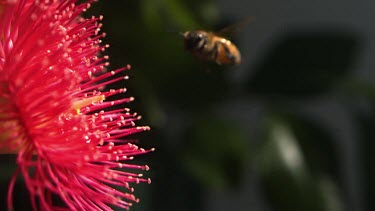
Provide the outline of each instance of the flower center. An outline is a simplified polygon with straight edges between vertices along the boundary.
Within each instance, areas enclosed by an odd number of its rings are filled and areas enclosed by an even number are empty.
[[[21,134],[22,127],[18,119],[8,119],[6,114],[0,114],[0,118],[6,118],[9,120],[2,121],[1,125],[0,140],[0,154],[17,154],[19,151],[25,144],[24,140],[22,140],[22,136],[18,136]],[[70,111],[66,112],[72,115],[81,115],[81,109],[85,107],[89,106],[95,103],[102,103],[105,99],[105,95],[98,95],[94,96],[88,97],[78,100],[77,100],[72,103]],[[0,104],[6,104],[5,100],[2,98],[0,98]],[[55,117],[58,118],[58,116]]]

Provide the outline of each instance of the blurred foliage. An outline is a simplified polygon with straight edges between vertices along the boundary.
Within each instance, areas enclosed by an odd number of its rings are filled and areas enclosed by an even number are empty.
[[[265,137],[265,145],[260,160],[260,164],[264,185],[272,202],[271,206],[276,210],[309,210],[313,211],[320,210],[340,211],[343,208],[336,192],[329,189],[329,186],[336,186],[329,175],[324,175],[323,171],[315,170],[308,165],[308,157],[304,156],[302,147],[298,142],[297,135],[293,134],[293,130],[284,122],[274,118],[267,120],[267,137]],[[314,160],[317,157],[311,156]],[[324,162],[319,163],[324,165]],[[313,145],[312,148],[317,147]],[[319,159],[326,161],[326,159]]]
[[[375,133],[374,127],[375,123],[375,110],[373,109],[375,105],[373,100],[371,105],[371,111],[365,112],[356,110],[356,113],[358,120],[359,125],[362,133],[360,134],[362,135],[360,145],[363,150],[361,154],[361,160],[363,160],[362,166],[363,172],[363,179],[365,186],[364,190],[365,194],[364,199],[368,202],[367,206],[368,210],[375,210],[375,204],[373,200],[375,196],[375,168],[373,167],[375,159],[375,155],[373,149],[375,149],[375,145],[374,141]]]
[[[234,125],[228,125],[228,122],[222,119],[212,118],[212,116],[206,114],[196,118],[198,124],[194,124],[190,127],[188,127],[185,136],[187,140],[182,150],[181,150],[184,155],[183,163],[185,163],[188,171],[205,185],[210,185],[211,187],[224,188],[228,188],[239,185],[242,180],[245,161],[249,159],[249,148],[246,144],[246,137],[243,131],[244,128]]]
[[[306,114],[312,100],[327,98],[338,103],[353,120],[360,135],[358,143],[363,150],[360,155],[360,172],[364,195],[363,201],[369,210],[375,210],[374,195],[374,138],[375,112],[374,108],[375,86],[356,79],[353,73],[355,64],[361,45],[358,35],[350,31],[306,29],[288,31],[270,42],[272,47],[247,71],[254,73],[240,88],[233,85],[228,76],[230,67],[223,67],[199,62],[183,49],[183,42],[179,32],[196,29],[219,30],[216,26],[233,21],[233,17],[222,17],[214,0],[128,0],[124,1],[98,1],[86,15],[104,15],[103,28],[107,35],[104,42],[112,44],[107,52],[110,56],[111,68],[115,69],[129,63],[134,67],[129,73],[131,78],[125,86],[137,100],[130,106],[144,117],[140,123],[151,125],[152,131],[138,136],[143,147],[156,147],[156,151],[150,155],[143,156],[139,162],[150,162],[151,170],[148,174],[153,180],[152,185],[142,185],[135,190],[142,203],[135,205],[134,210],[197,211],[206,209],[207,192],[218,190],[232,192],[241,188],[246,181],[249,167],[256,167],[252,174],[259,174],[262,190],[258,193],[271,210],[280,211],[306,210],[317,211],[329,211],[352,210],[352,194],[348,192],[347,179],[343,169],[348,159],[339,153],[339,137],[318,118]],[[250,123],[240,120],[250,115],[248,111],[235,110],[235,100],[252,107],[258,104],[262,107],[261,117]],[[364,106],[360,106],[357,102],[363,102]]]
[[[305,29],[299,29],[299,31],[291,31],[285,34],[274,46],[266,57],[256,67],[256,73],[250,80],[248,84],[248,91],[255,92],[268,96],[274,96],[309,97],[319,95],[330,90],[330,88],[345,78],[349,73],[353,65],[358,48],[358,41],[356,35],[350,32],[330,31],[320,31],[318,32]]]

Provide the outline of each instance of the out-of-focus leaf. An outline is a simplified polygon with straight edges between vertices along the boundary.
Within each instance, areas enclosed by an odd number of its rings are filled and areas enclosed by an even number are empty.
[[[197,119],[197,120],[192,127],[188,129],[186,148],[184,151],[184,163],[191,174],[203,184],[217,188],[236,186],[241,180],[245,165],[250,157],[250,150],[246,143],[246,137],[243,131],[239,127],[232,123],[216,117],[213,115],[205,115],[202,117]]]
[[[371,81],[360,80],[357,78],[349,78],[343,82],[343,91],[345,91],[346,96],[351,99],[360,98],[366,98],[370,100],[375,100],[375,84]],[[358,102],[353,102],[356,103]]]
[[[247,87],[249,91],[270,96],[275,96],[304,97],[317,95],[327,91],[336,83],[348,75],[355,61],[358,48],[358,38],[354,33],[346,32],[318,32],[314,31],[296,32],[289,32],[278,42],[255,68],[256,72],[248,82]]]
[[[3,181],[9,182],[11,177],[15,171],[16,169],[16,156],[14,155],[4,154],[0,154],[0,167],[1,171],[0,176],[0,182],[5,182]]]
[[[375,160],[375,152],[374,154],[375,146],[375,110],[373,109],[372,110],[365,112],[358,113],[357,116],[360,130],[362,135],[360,141],[361,155],[361,159],[363,162],[363,166],[360,168],[363,169],[363,177],[362,179],[364,186],[363,185],[365,202],[367,202],[366,207],[370,210],[375,210],[375,200],[374,202],[375,194],[375,166],[374,168]],[[375,104],[372,102],[372,108],[374,108]]]
[[[180,0],[164,0],[165,2],[165,11],[170,14],[167,15],[176,22],[177,22],[179,26],[186,27],[193,27],[195,28],[199,26],[199,25],[196,21],[192,12],[188,10]]]
[[[154,195],[151,207],[152,207],[152,211],[164,210],[162,211],[183,211],[200,210],[201,208],[202,200],[204,200],[204,191],[202,186],[188,174],[186,174],[186,166],[181,160],[182,153],[179,151],[169,151],[168,146],[159,146],[152,156],[151,166],[153,174],[151,188],[148,187]],[[165,139],[165,137],[158,136],[156,140],[157,143],[161,143],[161,139]]]
[[[146,26],[154,31],[158,31],[173,32],[177,34],[182,31],[189,29],[193,29],[198,27],[199,25],[196,19],[197,14],[185,6],[184,3],[179,0],[143,0],[140,5],[140,9],[142,16],[143,20],[146,24]]]
[[[341,193],[336,184],[335,181],[329,178],[325,177],[322,177],[318,179],[318,185],[320,193],[323,195],[324,202],[323,200],[321,203],[326,205],[326,210],[331,211],[341,211],[345,210],[344,207],[345,207],[340,194]]]
[[[142,2],[144,3],[140,4],[140,12],[143,19],[143,20],[146,24],[145,26],[149,28],[154,31],[159,30],[161,30],[163,23],[161,12],[161,1],[149,0],[143,0]]]
[[[222,101],[226,99],[228,95],[229,84],[225,75],[222,71],[212,70],[212,72],[204,72],[204,70],[196,69],[182,75],[176,75],[174,79],[169,82],[167,86],[164,87],[162,96],[167,99],[171,101],[175,104],[183,109],[194,109],[198,111],[201,111],[215,103]],[[174,91],[169,91],[170,87],[174,87]]]
[[[0,210],[7,210],[7,196],[9,185],[11,178],[15,172],[17,167],[16,162],[17,157],[14,155],[2,154],[4,155],[0,155]],[[22,210],[32,210],[31,206],[30,197],[23,180],[20,176],[15,183],[13,194],[13,199],[14,199],[13,203],[15,211]]]
[[[307,117],[304,117],[295,113],[288,113],[283,116],[288,120],[289,125],[293,132],[296,138],[297,143],[300,147],[301,151],[304,156],[306,164],[311,171],[319,174],[323,174],[331,176],[329,177],[339,178],[340,169],[338,169],[339,164],[338,161],[338,154],[334,144],[334,139],[327,129],[314,120]]]
[[[319,182],[322,178],[312,175],[310,170],[306,164],[305,158],[293,132],[285,122],[279,120],[271,119],[268,123],[267,138],[260,156],[260,167],[262,175],[262,180],[266,189],[266,193],[273,206],[274,210],[287,211],[293,210],[316,211],[332,211],[331,208],[336,207],[341,207],[332,204],[340,204],[340,201],[334,200],[338,197],[334,191],[328,191],[323,188]]]

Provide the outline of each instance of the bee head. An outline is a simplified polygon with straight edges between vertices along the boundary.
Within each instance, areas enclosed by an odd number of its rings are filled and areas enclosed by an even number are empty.
[[[186,50],[190,50],[199,49],[203,44],[204,46],[204,34],[197,31],[188,31],[184,33],[183,32],[184,42]]]

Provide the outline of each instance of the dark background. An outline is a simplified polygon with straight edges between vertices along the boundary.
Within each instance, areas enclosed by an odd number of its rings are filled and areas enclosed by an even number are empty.
[[[284,211],[305,210],[310,211],[375,210],[374,153],[375,119],[374,101],[375,97],[374,77],[375,31],[373,25],[375,6],[373,1],[330,0],[326,1],[290,0],[286,1],[266,0],[262,1],[228,0],[126,0],[120,1],[101,1],[93,5],[87,15],[104,15],[103,30],[108,34],[104,41],[112,46],[107,50],[113,70],[129,63],[133,68],[129,74],[131,78],[125,85],[136,101],[129,106],[144,117],[139,124],[150,125],[152,130],[137,136],[143,148],[156,147],[156,152],[138,158],[140,163],[148,163],[152,169],[146,174],[153,180],[152,185],[142,184],[135,187],[141,202],[131,209],[139,211],[240,211],[244,210],[261,211]],[[243,63],[238,66],[219,66],[197,60],[184,50],[180,32],[196,29],[217,31],[226,26],[239,22],[253,15],[255,20],[229,36],[237,44],[243,55]],[[18,196],[20,201],[27,200],[19,190]],[[4,176],[2,184],[8,182]]]

